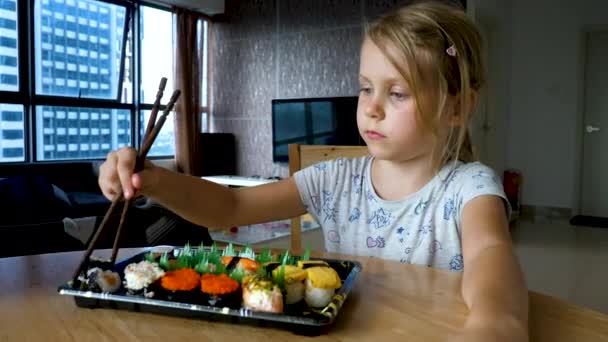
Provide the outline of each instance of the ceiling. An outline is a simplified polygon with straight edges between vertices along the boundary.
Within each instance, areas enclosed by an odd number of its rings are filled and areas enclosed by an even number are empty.
[[[212,15],[224,13],[224,6],[225,0],[149,0],[149,2],[165,5],[172,6],[176,6],[184,8],[203,13],[208,15]]]

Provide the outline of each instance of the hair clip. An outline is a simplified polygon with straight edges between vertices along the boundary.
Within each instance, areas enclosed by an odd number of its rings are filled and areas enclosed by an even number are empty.
[[[457,53],[457,51],[454,45],[453,44],[448,48],[446,49],[446,53],[450,56],[455,57]]]

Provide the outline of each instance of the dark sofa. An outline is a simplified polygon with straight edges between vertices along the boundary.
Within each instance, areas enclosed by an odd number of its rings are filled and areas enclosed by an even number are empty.
[[[0,165],[0,245],[0,257],[77,250],[83,250],[87,245],[64,231],[63,218],[96,217],[95,227],[98,227],[111,202],[102,195],[97,183],[98,162],[73,162],[71,163],[52,163]],[[179,245],[189,241],[197,244],[201,242],[212,243],[207,230],[183,220],[167,210],[158,206],[135,207],[130,208],[120,246],[125,247],[145,246],[152,244],[170,244]],[[101,237],[99,248],[109,248],[113,245],[114,229],[108,229]],[[120,209],[111,218],[109,224],[112,228],[117,227],[120,216]],[[156,233],[152,234],[148,228],[154,225]],[[172,219],[159,220],[168,217]]]

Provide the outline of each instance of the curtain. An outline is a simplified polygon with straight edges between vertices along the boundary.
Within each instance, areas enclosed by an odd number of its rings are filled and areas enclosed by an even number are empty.
[[[172,7],[175,23],[175,48],[174,55],[175,65],[174,80],[175,88],[181,90],[181,95],[175,106],[175,114],[174,118],[175,128],[176,163],[178,172],[193,175],[200,175],[200,145],[199,141],[201,129],[201,95],[202,77],[201,52],[199,48],[203,46],[202,37],[197,27],[202,14],[177,7]]]

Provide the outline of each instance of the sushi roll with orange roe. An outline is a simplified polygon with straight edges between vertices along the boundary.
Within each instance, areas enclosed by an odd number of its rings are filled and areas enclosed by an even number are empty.
[[[204,297],[204,303],[212,306],[223,307],[228,307],[236,309],[240,308],[241,300],[240,286],[238,282],[226,274],[219,274],[219,275],[208,273],[201,276],[200,281],[200,289]]]
[[[160,285],[165,292],[165,294],[168,300],[190,303],[198,302],[198,292],[196,290],[200,283],[200,277],[197,272],[189,268],[175,270],[166,272],[165,275],[161,278]]]

